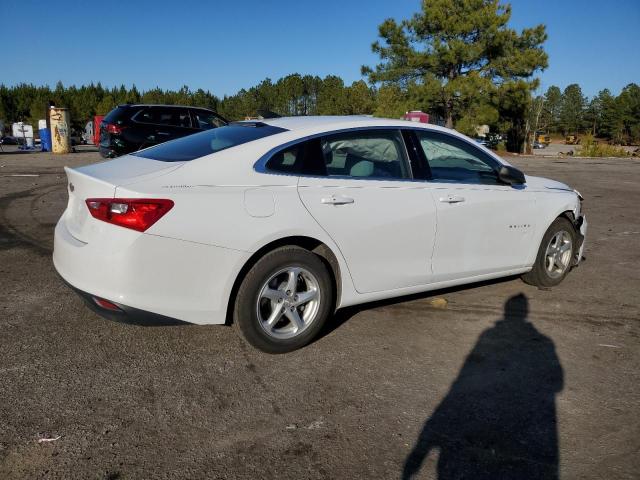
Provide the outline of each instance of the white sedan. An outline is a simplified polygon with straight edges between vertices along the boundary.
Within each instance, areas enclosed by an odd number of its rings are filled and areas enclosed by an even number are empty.
[[[236,323],[249,343],[262,350],[276,353],[290,351],[309,343],[337,309],[351,305],[518,274],[528,283],[545,287],[556,286],[581,259],[587,225],[578,192],[557,181],[527,176],[484,147],[457,132],[427,124],[363,117],[295,117],[232,124],[186,137],[105,162],[67,170],[69,203],[56,227],[53,260],[58,273],[98,311],[113,318],[203,324]]]

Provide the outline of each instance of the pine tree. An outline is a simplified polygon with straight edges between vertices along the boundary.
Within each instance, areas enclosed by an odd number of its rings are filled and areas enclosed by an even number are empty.
[[[584,116],[586,101],[579,84],[572,84],[564,88],[559,116],[560,124],[563,134],[576,134],[583,130]]]
[[[540,121],[541,128],[551,132],[559,132],[559,114],[562,101],[562,93],[559,87],[553,85],[548,88],[544,96],[544,101]]]
[[[486,105],[495,100],[503,121],[508,124],[513,137],[511,144],[521,141],[524,130],[524,117],[530,102],[530,91],[538,85],[531,78],[535,72],[547,67],[547,56],[542,47],[546,37],[545,27],[540,25],[517,32],[507,26],[511,15],[511,7],[496,0],[423,0],[421,10],[410,19],[398,23],[392,19],[385,20],[379,27],[380,40],[372,44],[372,50],[380,56],[381,62],[374,69],[363,65],[362,72],[374,83],[397,86],[404,90],[411,84],[424,86],[423,94],[433,99],[432,107],[443,115],[446,126],[452,128],[457,121],[466,117],[466,122],[471,122],[475,112],[483,112],[489,118],[495,116]],[[499,105],[504,105],[506,110],[500,110]]]

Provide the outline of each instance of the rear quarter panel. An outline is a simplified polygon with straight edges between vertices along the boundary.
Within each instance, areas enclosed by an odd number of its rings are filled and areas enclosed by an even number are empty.
[[[293,176],[259,174],[251,168],[253,162],[243,167],[247,169],[246,175],[237,175],[238,162],[227,154],[226,158],[211,159],[212,165],[189,163],[182,168],[161,177],[118,187],[115,195],[121,197],[144,197],[167,198],[175,201],[172,210],[144,233],[219,247],[251,254],[274,241],[293,236],[309,237],[320,241],[329,247],[337,258],[340,269],[342,290],[341,301],[351,300],[357,295],[345,260],[332,240],[310,215],[300,200],[297,187],[298,178]],[[225,291],[229,292],[233,283],[243,264],[237,264],[231,273]]]

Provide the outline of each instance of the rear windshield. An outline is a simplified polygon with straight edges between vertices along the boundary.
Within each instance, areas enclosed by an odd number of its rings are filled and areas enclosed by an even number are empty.
[[[287,131],[285,129],[264,124],[249,123],[245,124],[239,123],[212,129],[158,145],[133,154],[140,157],[169,162],[188,161],[232,147],[275,134]]]
[[[112,110],[104,117],[103,121],[107,123],[121,123],[124,119],[123,111],[130,107],[125,107],[119,106]]]

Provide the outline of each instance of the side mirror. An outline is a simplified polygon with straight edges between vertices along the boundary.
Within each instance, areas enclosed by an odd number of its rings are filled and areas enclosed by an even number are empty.
[[[521,185],[526,182],[525,175],[521,171],[514,167],[505,165],[500,168],[498,172],[498,176],[499,180],[506,184],[515,185]]]

